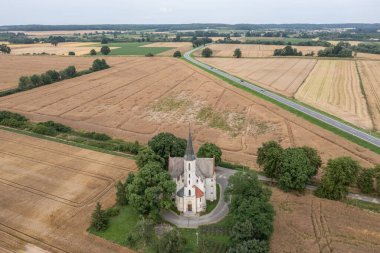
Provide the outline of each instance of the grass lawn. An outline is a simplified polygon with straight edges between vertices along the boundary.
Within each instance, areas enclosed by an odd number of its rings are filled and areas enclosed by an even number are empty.
[[[111,49],[111,51],[109,55],[145,55],[149,53],[151,53],[154,55],[173,49],[174,48],[166,47],[142,47],[142,46],[150,44],[152,44],[148,42],[134,42],[130,43],[109,43],[104,45],[100,44],[93,45],[96,46],[100,46],[98,47],[107,46],[111,48],[114,47],[120,47],[116,49]]]

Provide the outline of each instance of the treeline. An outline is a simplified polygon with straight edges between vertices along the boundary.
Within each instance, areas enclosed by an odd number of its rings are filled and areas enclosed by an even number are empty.
[[[352,48],[350,44],[346,42],[339,42],[337,45],[325,48],[325,49],[318,51],[318,57],[341,57],[346,58],[353,57],[353,52]]]
[[[332,44],[327,41],[322,41],[318,40],[318,41],[311,40],[295,42],[283,40],[266,40],[262,39],[254,40],[250,40],[243,42],[238,40],[224,39],[222,40],[218,40],[218,43],[231,44],[252,44],[273,45],[283,45],[304,46],[317,46],[328,47]]]
[[[87,70],[79,71],[76,70],[75,66],[70,66],[65,69],[61,71],[51,70],[46,71],[44,74],[36,74],[29,76],[24,76],[20,77],[19,82],[18,91],[22,91],[35,88],[41,86],[50,84],[64,80],[76,77],[94,72],[109,68],[109,66],[104,59],[100,60],[101,59],[97,59],[93,61],[92,67]]]
[[[290,46],[287,46],[282,49],[275,49],[273,55],[274,56],[302,56],[303,54],[302,52],[297,50],[297,49]]]
[[[380,54],[380,43],[360,43],[356,46],[352,46],[352,48],[354,51],[366,53],[379,54]]]
[[[112,138],[104,133],[100,133],[83,131],[77,131],[65,125],[51,121],[36,123],[31,122],[25,117],[19,114],[7,111],[0,111],[0,125],[31,132],[42,135],[51,136],[63,140],[76,143],[87,146],[104,150],[136,155],[142,147],[138,142],[129,142],[122,140]]]

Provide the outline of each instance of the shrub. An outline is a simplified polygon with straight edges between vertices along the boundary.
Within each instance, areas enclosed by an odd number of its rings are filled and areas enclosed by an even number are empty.
[[[180,57],[182,56],[180,51],[175,51],[173,55],[173,57],[181,58]]]
[[[60,80],[60,76],[59,72],[58,72],[54,70],[48,70],[45,74],[45,75],[50,77],[52,81],[52,82],[56,82]]]
[[[204,48],[206,49],[203,49],[201,54],[203,55],[201,56],[208,58],[212,56],[213,55],[213,51],[209,48]]]
[[[25,117],[19,114],[7,111],[0,111],[0,121],[7,119],[13,119],[18,121],[25,122],[29,120]]]
[[[67,54],[70,56],[75,56],[75,52],[71,51]]]
[[[72,131],[72,129],[71,128],[60,123],[57,123],[53,121],[46,121],[48,122],[44,122],[38,123],[38,125],[42,125],[53,129],[58,132],[67,133]]]
[[[45,74],[42,74],[41,77],[43,85],[51,84],[53,82],[50,76]]]
[[[357,185],[361,192],[366,194],[371,193],[374,191],[373,179],[374,171],[370,169],[362,169],[357,179]]]
[[[155,55],[150,52],[148,53],[144,56],[149,57],[153,57]]]
[[[42,79],[40,75],[35,74],[30,77],[31,84],[35,87],[39,86],[43,84]]]
[[[54,129],[43,125],[38,124],[32,127],[31,131],[38,134],[52,136],[56,136],[57,134],[57,133]]]
[[[68,67],[62,71],[61,77],[63,73],[63,76],[65,78],[72,78],[76,76],[77,72],[75,66],[70,66]]]
[[[234,52],[233,56],[237,58],[241,58],[242,54],[241,50],[238,48],[237,47],[234,51]]]
[[[26,76],[21,76],[19,79],[19,86],[17,86],[21,89],[25,90],[26,89],[30,89],[28,88],[32,87],[32,83],[30,79],[30,77]]]
[[[81,136],[83,137],[92,139],[102,141],[107,141],[112,139],[111,137],[107,135],[102,133],[90,132],[81,132],[80,135]]]
[[[4,119],[0,121],[0,124],[6,126],[14,128],[21,128],[25,127],[25,122],[23,121],[19,121],[15,119],[11,118],[12,119]]]
[[[101,61],[100,59],[96,59],[95,61],[94,59],[91,70],[93,71],[97,71],[109,68],[110,67],[103,58]]]
[[[105,46],[101,47],[101,53],[104,55],[108,55],[111,51],[111,50],[108,46]]]
[[[90,55],[97,55],[97,53],[95,49],[93,49],[90,51]]]
[[[111,218],[109,217],[114,217],[118,215],[119,215],[120,211],[120,208],[118,207],[114,207],[107,209],[105,212],[106,217]]]

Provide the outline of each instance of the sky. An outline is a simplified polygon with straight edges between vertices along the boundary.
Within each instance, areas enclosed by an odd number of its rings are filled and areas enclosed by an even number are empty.
[[[48,25],[67,24],[165,24],[200,23],[222,23],[233,24],[240,23],[261,24],[268,23],[272,24],[277,23],[380,23],[380,0],[134,0],[105,0],[100,1],[90,0],[66,0],[62,1],[46,0],[0,0],[0,6],[6,6],[6,10],[0,10],[0,25],[44,24]]]

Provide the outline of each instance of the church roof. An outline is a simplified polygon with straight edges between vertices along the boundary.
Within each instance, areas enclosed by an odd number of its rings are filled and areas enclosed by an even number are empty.
[[[196,159],[194,152],[192,141],[192,136],[190,130],[189,133],[187,144],[186,150],[184,158],[187,161],[192,161]]]
[[[214,158],[196,158],[196,175],[202,178],[212,178],[214,173]],[[172,178],[179,178],[179,176],[184,174],[184,158],[180,157],[169,157],[169,162],[168,171]]]
[[[184,187],[181,188],[181,189],[177,191],[177,196],[180,197],[184,197]]]
[[[204,196],[204,193],[201,189],[194,185],[193,187],[195,188],[195,192],[196,198],[199,198]]]

